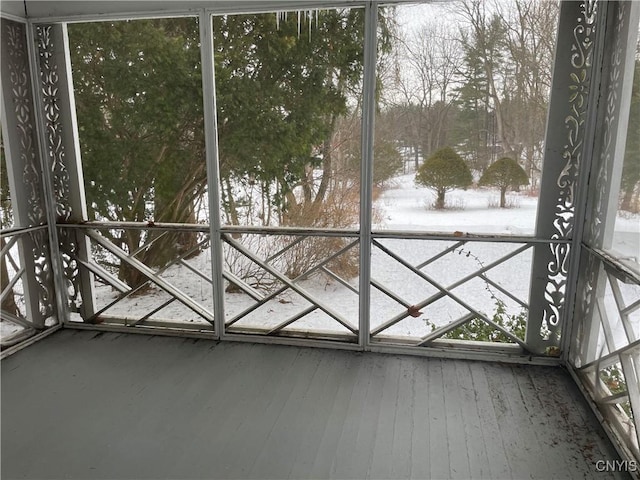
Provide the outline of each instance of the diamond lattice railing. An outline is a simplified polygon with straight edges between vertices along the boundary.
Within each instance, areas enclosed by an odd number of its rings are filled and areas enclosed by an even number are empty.
[[[163,327],[212,331],[213,326],[211,265],[208,234],[202,231],[158,227],[144,229],[105,226],[101,229],[78,229],[92,244],[92,260],[85,261],[76,256],[69,259],[92,273],[95,279],[95,311],[84,320],[91,323],[123,323],[128,326]],[[139,247],[127,252],[126,239],[132,236],[140,243]],[[157,255],[168,250],[173,251],[170,256],[162,258]],[[189,233],[187,245],[177,243],[185,240],[185,232]],[[166,245],[174,245],[167,250]]]
[[[358,238],[309,232],[296,234],[283,231],[276,235],[223,233],[225,268],[223,275],[228,282],[225,291],[226,330],[231,333],[257,333],[265,335],[312,335],[354,341],[358,338]]]
[[[577,371],[606,418],[636,456],[640,457],[639,439],[640,381],[640,276],[635,272],[609,262],[605,253],[589,249],[588,260],[593,273],[583,281],[586,286],[577,329],[574,339],[572,363],[577,367]]]
[[[372,325],[372,338],[379,339],[394,336],[404,337],[409,344],[421,346],[431,345],[439,338],[497,341],[518,344],[527,349],[524,339],[529,283],[528,276],[531,266],[531,244],[474,242],[464,239],[457,241],[446,241],[394,239],[374,239],[372,305],[379,305],[377,319]],[[520,330],[513,329],[517,322]]]
[[[2,289],[0,296],[1,310],[0,335],[3,348],[13,345],[57,323],[53,306],[53,292],[51,284],[51,269],[47,253],[48,246],[46,226],[26,228],[5,229],[1,234],[0,267],[2,278],[0,282]]]

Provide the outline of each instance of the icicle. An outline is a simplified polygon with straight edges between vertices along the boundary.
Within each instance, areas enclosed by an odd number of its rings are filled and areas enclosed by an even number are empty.
[[[308,31],[309,41],[311,40],[314,20],[316,31],[319,27],[319,9],[310,9],[306,10],[297,10],[297,30],[298,38],[300,38],[302,29],[302,22],[308,22]],[[280,28],[281,21],[288,22],[288,11],[279,11],[275,13],[276,17],[276,27],[278,31]]]

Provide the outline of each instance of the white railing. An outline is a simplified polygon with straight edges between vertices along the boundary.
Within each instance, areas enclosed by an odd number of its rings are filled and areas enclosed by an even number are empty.
[[[534,353],[527,343],[526,332],[532,249],[548,242],[530,237],[461,234],[382,232],[373,234],[370,268],[362,269],[359,263],[360,233],[350,229],[223,227],[220,233],[222,252],[214,252],[209,244],[209,225],[131,223],[127,222],[87,222],[80,224],[59,224],[61,239],[74,235],[91,244],[92,258],[85,259],[71,253],[67,261],[76,263],[75,278],[93,278],[93,286],[79,285],[81,299],[93,295],[92,312],[72,304],[72,323],[111,325],[137,329],[163,329],[210,334],[218,338],[228,336],[272,337],[337,342],[365,348],[369,345],[402,347],[417,350],[470,347],[524,356]],[[158,265],[147,253],[173,235],[187,233],[198,238],[192,245]],[[222,255],[223,305],[217,309],[212,256]],[[360,289],[362,272],[368,272],[370,318],[363,320]],[[122,240],[132,231],[142,232],[142,245],[129,251]],[[136,283],[127,282],[126,271],[135,272]],[[223,312],[224,322],[216,322],[215,311]],[[363,327],[368,341],[363,345],[360,339]],[[557,357],[557,352],[546,352],[546,356]]]
[[[582,283],[582,298],[576,315],[570,360],[575,372],[602,413],[605,419],[622,443],[636,458],[640,458],[640,317],[640,275],[600,250],[585,247],[584,261],[587,268]]]
[[[0,344],[3,350],[12,346],[57,324],[52,303],[53,298],[51,280],[51,268],[49,262],[46,242],[47,226],[5,229],[0,232],[0,267],[2,274],[0,300]]]

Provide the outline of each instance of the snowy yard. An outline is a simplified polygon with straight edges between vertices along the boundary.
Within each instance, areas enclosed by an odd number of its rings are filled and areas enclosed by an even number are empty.
[[[490,208],[489,204],[496,204],[499,197],[498,190],[481,189],[455,190],[447,194],[446,201],[451,207],[441,212],[431,208],[435,198],[433,193],[426,188],[415,185],[413,173],[398,177],[387,191],[383,193],[376,206],[383,211],[383,222],[377,228],[396,230],[439,232],[449,232],[462,231],[470,233],[482,233],[512,235],[530,235],[534,234],[537,203],[537,198],[519,194],[512,193],[507,196],[515,208]]]
[[[535,227],[537,199],[521,193],[509,195],[513,208],[504,209],[488,207],[496,202],[499,192],[492,190],[456,190],[447,194],[447,202],[454,207],[442,212],[428,207],[434,198],[430,191],[414,184],[412,174],[397,178],[377,200],[375,205],[382,222],[373,228],[377,231],[404,231],[485,233],[520,236],[532,235]],[[300,295],[288,289],[245,316],[240,315],[256,302],[244,293],[225,293],[225,321],[241,316],[232,326],[240,331],[253,328],[271,329],[312,305]],[[439,284],[446,287],[521,246],[514,243],[469,242],[425,267],[422,271]],[[374,246],[372,256],[372,279],[412,306],[438,293],[437,289],[379,249]],[[299,282],[299,286],[319,303],[354,327],[358,325],[359,298],[355,292],[359,287],[357,277],[349,279],[350,289],[327,276],[315,276]],[[430,332],[433,325],[441,326],[464,315],[469,311],[447,296],[425,307],[418,317],[407,317],[387,330],[383,334],[420,338]],[[523,302],[528,303],[532,249],[529,248],[489,271],[487,275]],[[452,290],[455,295],[476,309],[491,316],[499,299],[505,303],[508,313],[516,316],[521,310],[521,306],[476,277]],[[451,241],[413,239],[381,239],[380,243],[410,264],[415,266],[453,245]],[[198,303],[213,311],[211,285],[183,266],[176,266],[167,270],[162,276]],[[153,286],[144,293],[120,302],[108,310],[105,314],[135,320],[170,298],[168,294]],[[406,311],[405,307],[376,288],[371,289],[371,324],[373,328]],[[300,331],[347,333],[347,329],[318,308],[285,328]],[[636,216],[617,219],[616,228],[620,251],[630,255],[639,250],[640,222]],[[205,324],[204,320],[176,300],[151,318]],[[211,277],[211,257],[208,249],[188,262],[207,276]],[[101,286],[96,289],[98,308],[117,298],[110,286]]]
[[[413,173],[396,178],[375,202],[376,215],[381,221],[373,227],[375,231],[441,232],[447,234],[458,232],[524,236],[533,235],[536,221],[537,198],[521,193],[511,193],[509,198],[512,208],[495,208],[498,191],[486,189],[455,190],[447,194],[447,204],[452,207],[442,212],[431,208],[434,196],[427,188],[415,186]],[[377,287],[371,288],[371,324],[372,330],[405,311],[406,307],[390,297],[389,292],[403,300],[406,305],[415,305],[437,294],[439,290],[374,245],[372,253],[372,279]],[[225,316],[237,331],[273,328],[312,305],[299,294],[288,288],[248,314],[242,314],[256,302],[244,293],[225,293]],[[523,245],[514,243],[468,242],[424,267],[421,271],[441,286],[447,287]],[[359,308],[358,277],[348,279],[351,289],[324,275],[317,275],[298,282],[301,288],[329,311],[340,316],[348,324],[357,329]],[[443,296],[420,310],[420,316],[408,316],[384,331],[384,335],[418,338],[428,334],[434,326],[444,325],[466,314],[468,310],[449,297]],[[499,284],[524,303],[528,303],[532,249],[528,248],[487,272],[487,277]],[[517,315],[523,308],[478,277],[451,289],[454,295],[479,311],[492,316],[498,299],[504,303],[510,315]],[[456,242],[418,239],[379,239],[379,244],[415,267],[451,246]],[[210,284],[184,266],[176,265],[163,272],[162,277],[213,313],[213,296]],[[120,301],[106,311],[105,315],[135,321],[172,297],[153,285],[144,292]],[[622,255],[637,259],[640,252],[640,220],[638,215],[617,216],[613,248]],[[284,328],[298,331],[344,333],[350,331],[321,309],[316,309]],[[150,317],[155,320],[207,325],[206,321],[177,300]],[[207,249],[188,261],[193,267],[211,278],[211,252]],[[117,298],[117,293],[109,286],[96,284],[96,307],[101,308]],[[2,337],[8,336],[22,328],[2,321]],[[627,295],[637,294],[630,285]],[[609,291],[608,302],[613,302]]]

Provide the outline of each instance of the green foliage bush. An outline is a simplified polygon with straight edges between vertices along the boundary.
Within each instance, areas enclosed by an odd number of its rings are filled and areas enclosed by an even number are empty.
[[[524,169],[513,159],[508,157],[504,157],[499,159],[488,167],[480,179],[479,186],[490,186],[498,188],[501,194],[500,199],[500,208],[506,208],[506,191],[510,189],[516,189],[521,186],[529,184],[529,179]]]
[[[484,321],[476,318],[465,324],[445,334],[442,338],[506,343],[513,343],[513,340]],[[496,309],[491,320],[524,341],[526,331],[527,317],[527,311],[524,309],[517,314],[508,314],[504,302],[500,300],[496,300]]]
[[[445,147],[438,150],[425,161],[419,168],[417,172],[415,181],[419,184],[427,187],[435,191],[437,195],[435,206],[436,209],[445,209],[445,193],[456,188],[465,188],[471,185],[473,181],[472,175],[470,170],[461,156],[456,153],[451,147]]]

